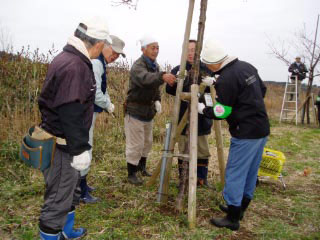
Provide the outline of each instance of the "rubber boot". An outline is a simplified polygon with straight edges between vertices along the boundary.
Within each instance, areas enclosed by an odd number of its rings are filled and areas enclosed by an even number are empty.
[[[140,159],[138,167],[139,171],[141,171],[142,176],[146,176],[149,177],[153,175],[151,174],[148,172],[147,173],[146,166],[146,159],[147,161],[146,157],[141,157],[141,159]]]
[[[60,233],[52,234],[46,233],[40,230],[39,229],[40,233],[40,239],[43,240],[61,240],[61,231]]]
[[[87,183],[88,192],[90,193],[96,190],[96,188],[88,185]]]
[[[239,207],[231,205],[228,205],[228,211],[227,216],[226,216],[223,218],[214,218],[210,220],[210,223],[220,228],[225,227],[233,231],[237,231],[239,229],[240,225],[239,221],[240,219],[240,215],[241,209],[240,205]]]
[[[79,228],[75,229],[73,228],[74,224],[75,216],[75,212],[74,210],[70,212],[69,211],[65,225],[62,232],[62,239],[78,239],[86,235],[87,231],[85,228]]]
[[[240,220],[242,220],[244,216],[244,213],[248,207],[251,201],[252,200],[246,197],[243,197],[241,205]],[[220,204],[219,206],[220,210],[226,213],[228,212],[228,207],[229,206]]]
[[[207,179],[208,173],[208,159],[198,159],[197,170],[197,186],[204,186],[210,188],[212,188],[212,186],[210,186]]]
[[[128,175],[128,179],[129,183],[136,185],[142,185],[143,183],[143,181],[139,179],[136,175],[136,174],[138,170],[138,166],[132,165],[134,164],[127,163]]]
[[[89,190],[87,183],[86,177],[87,175],[81,177],[80,182],[81,193],[80,198],[81,201],[87,204],[90,203],[95,203],[99,201],[99,199],[95,197],[90,195]]]

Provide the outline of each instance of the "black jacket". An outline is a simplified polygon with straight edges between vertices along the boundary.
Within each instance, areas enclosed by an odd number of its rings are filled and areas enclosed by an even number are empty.
[[[297,77],[298,75],[298,80],[302,81],[304,78],[305,80],[306,74],[308,71],[305,65],[306,64],[300,63],[299,65],[295,62],[291,64],[288,70],[288,71],[293,74],[291,74],[291,78],[294,79],[296,75]]]
[[[269,122],[263,98],[264,98],[266,92],[266,88],[259,76],[257,70],[253,66],[246,62],[235,59],[228,64],[217,73],[220,75],[215,85],[217,96],[217,102],[218,102],[224,105],[232,107],[232,112],[226,119],[229,125],[229,130],[232,136],[241,139],[255,139],[262,138],[269,135],[270,129]],[[214,114],[213,108],[204,108],[204,114],[209,117],[217,119]]]
[[[211,133],[211,129],[213,121],[210,119],[199,113],[198,118],[198,136],[207,135]],[[201,63],[200,68],[200,72],[198,81],[198,85],[200,81],[201,83],[201,79],[202,75],[212,75],[213,73],[208,70],[205,65]],[[189,103],[185,101],[181,101],[181,103],[179,115],[179,123],[189,105]],[[186,92],[190,92],[190,87],[192,83],[191,79],[187,76],[184,81],[183,91]],[[166,87],[166,92],[171,95],[175,96],[176,94],[177,83],[175,83],[171,88],[171,86],[167,84]],[[175,75],[177,74],[180,68],[180,65],[179,65],[172,69],[171,73]],[[191,64],[187,62],[186,67],[187,71],[191,70],[192,66]],[[185,127],[182,133],[184,136],[186,131],[186,127]],[[206,92],[210,92],[210,88],[206,88]]]
[[[38,101],[42,121],[40,125],[46,131],[58,137],[65,138],[68,146],[58,145],[60,149],[72,155],[78,155],[92,147],[88,144],[89,136],[89,132],[92,122],[96,85],[91,62],[89,59],[71,45],[66,45],[61,53],[57,55],[49,66],[45,81]]]

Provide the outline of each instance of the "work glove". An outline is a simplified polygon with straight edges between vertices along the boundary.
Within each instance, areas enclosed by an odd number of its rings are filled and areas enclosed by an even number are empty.
[[[185,74],[184,75],[185,77],[188,76],[188,72],[189,71],[185,70]],[[180,74],[180,70],[179,70],[176,75],[178,77]]]
[[[80,154],[73,157],[73,161],[71,162],[71,166],[75,169],[79,171],[81,171],[87,169],[90,165],[91,161],[89,151],[84,151],[84,152]]]
[[[110,102],[110,103],[107,108],[107,110],[109,113],[113,113],[115,108],[113,103]]]
[[[207,77],[202,78],[202,83],[207,86],[210,86],[215,84],[216,83],[216,79],[213,77],[205,76]]]
[[[205,108],[206,107],[204,103],[198,103],[198,112],[199,114],[203,114],[203,111]]]
[[[160,101],[156,100],[158,101],[155,101],[155,106],[157,113],[161,113],[162,109],[161,110],[161,105]]]

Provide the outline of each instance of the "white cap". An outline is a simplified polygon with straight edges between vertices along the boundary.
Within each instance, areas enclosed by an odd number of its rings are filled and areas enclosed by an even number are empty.
[[[228,56],[225,51],[218,42],[217,42],[212,39],[210,39],[205,42],[205,43],[201,53],[201,61],[206,64],[218,64],[224,61]]]
[[[141,47],[145,47],[150,44],[152,43],[159,42],[153,37],[148,35],[144,35],[139,41],[141,45]]]
[[[82,27],[79,25],[77,29],[85,34],[90,37],[100,40],[105,40],[109,43],[111,44],[112,42],[112,40],[109,33],[109,28],[107,22],[103,18],[96,16],[95,17],[91,17],[86,19],[81,22],[82,23],[86,26],[86,29]]]

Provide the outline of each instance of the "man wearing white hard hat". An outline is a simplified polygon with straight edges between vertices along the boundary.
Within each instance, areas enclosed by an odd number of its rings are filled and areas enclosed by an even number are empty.
[[[119,56],[126,57],[123,51],[125,44],[121,39],[114,35],[110,35],[112,42],[111,46],[106,44],[101,53],[97,59],[92,60],[93,70],[97,86],[96,90],[94,106],[94,111],[92,123],[89,133],[89,143],[93,148],[93,135],[96,118],[99,113],[105,111],[111,114],[114,112],[114,105],[111,101],[107,88],[107,65],[117,60]],[[80,183],[81,193],[80,200],[85,203],[96,203],[99,199],[91,195],[91,193],[95,189],[87,184],[87,175],[89,171],[89,167],[81,172],[81,178]],[[89,152],[90,153],[90,157],[92,160],[92,147]]]
[[[142,180],[135,175],[140,170],[143,176],[151,176],[146,170],[146,163],[149,152],[151,150],[153,137],[152,132],[154,115],[161,112],[161,102],[159,87],[165,82],[170,85],[173,85],[176,79],[174,75],[160,71],[159,66],[156,61],[159,51],[158,41],[150,36],[146,36],[140,39],[142,55],[139,59],[135,61],[131,69],[130,74],[129,86],[125,106],[125,124],[126,146],[126,159],[128,171],[128,182],[135,185],[142,185]]]
[[[86,234],[86,229],[82,228],[74,229],[75,210],[75,206],[79,204],[80,193],[79,184],[80,171],[89,167],[91,159],[89,153],[91,147],[89,143],[89,130],[92,122],[96,85],[91,60],[97,58],[100,54],[106,42],[112,43],[106,22],[100,18],[94,17],[82,21],[78,26],[73,36],[69,38],[67,44],[59,55],[55,57],[49,66],[46,78],[38,101],[42,119],[39,130],[57,138],[56,147],[54,151],[54,158],[51,166],[43,171],[46,187],[44,202],[39,220],[40,238],[44,240],[69,239],[80,238]]]
[[[270,133],[270,129],[269,122],[263,98],[266,92],[266,88],[258,74],[257,69],[247,62],[241,61],[235,57],[229,56],[221,46],[213,40],[208,40],[205,43],[201,53],[201,61],[206,64],[209,69],[219,76],[215,82],[212,78],[203,79],[203,82],[208,85],[214,84],[217,95],[216,104],[212,107],[206,107],[203,103],[199,103],[198,108],[199,113],[216,120],[221,120],[225,119],[228,123],[231,136],[231,141],[228,160],[225,172],[225,184],[223,192],[223,196],[227,206],[220,204],[220,209],[228,214],[223,218],[214,218],[209,221],[217,227],[226,227],[232,230],[238,230],[240,226],[239,221],[244,217],[244,212],[247,208],[252,200],[256,184],[258,170],[262,157],[264,147],[267,141],[267,137]]]

